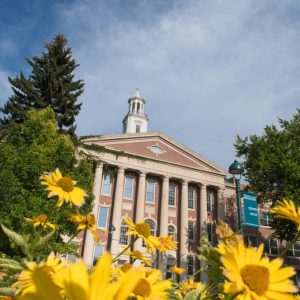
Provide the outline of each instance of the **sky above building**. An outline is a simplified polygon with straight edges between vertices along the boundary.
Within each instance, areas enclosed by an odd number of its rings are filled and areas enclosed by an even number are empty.
[[[6,102],[11,92],[7,77],[14,77],[21,71],[28,75],[30,70],[25,59],[42,53],[44,42],[50,41],[54,35],[60,33],[66,36],[73,51],[73,56],[80,65],[76,71],[76,78],[85,80],[85,91],[80,99],[83,103],[81,112],[77,119],[79,135],[119,133],[123,130],[121,122],[128,110],[128,99],[138,87],[146,102],[145,110],[149,117],[149,131],[161,131],[226,169],[234,159],[235,153],[233,144],[237,135],[261,134],[266,124],[277,124],[277,118],[290,119],[300,105],[300,2],[296,0],[275,1],[169,0],[98,0],[59,0],[2,0],[0,12],[0,106]]]

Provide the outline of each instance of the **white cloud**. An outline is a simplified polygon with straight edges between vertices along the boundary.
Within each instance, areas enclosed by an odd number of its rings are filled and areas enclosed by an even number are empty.
[[[79,133],[86,134],[120,132],[122,119],[127,111],[127,100],[133,93],[135,88],[139,87],[147,102],[146,110],[150,118],[150,129],[164,132],[225,168],[233,160],[234,150],[232,145],[236,134],[247,135],[253,133],[260,133],[265,125],[276,122],[277,117],[290,118],[299,105],[300,45],[299,37],[300,29],[299,17],[300,2],[289,0],[280,2],[268,1],[200,1],[196,0],[184,1],[78,1],[67,4],[58,4],[60,26],[68,37],[76,59],[80,64],[77,74],[78,78],[83,78],[86,84],[82,111],[78,120]]]

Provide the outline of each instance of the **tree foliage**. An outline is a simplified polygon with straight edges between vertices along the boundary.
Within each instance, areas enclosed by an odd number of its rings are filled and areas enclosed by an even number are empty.
[[[74,136],[76,127],[75,122],[75,118],[78,114],[81,107],[81,103],[77,103],[77,99],[83,92],[83,88],[84,84],[82,80],[74,80],[74,71],[78,66],[72,56],[72,52],[71,48],[66,48],[67,40],[63,35],[56,35],[51,42],[45,44],[46,52],[42,53],[41,57],[35,56],[31,59],[26,59],[31,68],[31,75],[27,78],[22,72],[14,78],[9,77],[9,81],[12,86],[13,94],[1,110],[5,117],[0,120],[2,134],[8,130],[11,126],[11,121],[18,123],[23,122],[27,111],[31,108],[41,109],[50,106],[54,111],[60,132],[67,132]]]
[[[7,136],[0,144],[0,222],[11,229],[16,230],[21,234],[25,234],[32,231],[32,225],[24,222],[24,217],[29,217],[36,216],[42,213],[46,213],[52,223],[60,224],[59,229],[56,233],[56,237],[55,242],[59,243],[61,234],[71,234],[75,232],[75,226],[67,220],[65,216],[66,204],[60,208],[56,208],[56,200],[52,199],[47,199],[47,193],[44,188],[40,183],[39,177],[44,172],[54,171],[58,167],[64,174],[77,180],[79,186],[85,189],[90,196],[86,199],[86,204],[81,208],[81,212],[85,213],[91,210],[92,188],[93,173],[92,166],[84,159],[77,161],[75,148],[69,136],[64,134],[59,134],[57,130],[57,123],[55,119],[55,114],[51,108],[47,108],[39,111],[33,109],[28,111],[24,119],[24,123],[18,124],[15,123]],[[15,256],[17,251],[12,251],[11,247],[4,238],[0,230],[0,250],[10,250]]]
[[[258,193],[258,201],[261,203],[271,201],[273,205],[278,201],[287,198],[294,201],[300,206],[300,111],[298,108],[296,113],[290,121],[279,119],[279,128],[274,125],[266,126],[262,135],[251,135],[248,137],[242,138],[238,135],[235,144],[237,156],[244,158],[245,174],[246,178],[249,183],[249,189]],[[283,221],[278,219],[275,223],[277,230],[277,236],[289,239],[289,234],[295,230]]]

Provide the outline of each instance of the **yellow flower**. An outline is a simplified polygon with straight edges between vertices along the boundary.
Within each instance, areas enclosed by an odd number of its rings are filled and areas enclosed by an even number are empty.
[[[71,205],[80,206],[84,203],[84,197],[87,195],[83,189],[75,187],[77,181],[73,181],[70,177],[62,176],[61,172],[56,168],[55,172],[51,172],[47,174],[41,176],[41,184],[47,186],[47,190],[49,191],[48,197],[58,196],[58,200],[57,205],[59,208],[64,202],[70,202]]]
[[[160,271],[156,269],[154,269],[148,276],[146,271],[143,272],[143,278],[139,281],[138,285],[134,288],[133,293],[133,294],[137,299],[138,300],[156,300],[160,299],[161,300],[168,299],[168,290],[171,288],[172,284],[169,280],[161,280],[162,276]]]
[[[20,274],[17,281],[12,285],[17,289],[16,294],[20,294],[23,295],[31,293],[36,293],[37,287],[33,279],[34,273],[35,275],[36,270],[41,270],[45,273],[49,274],[56,283],[57,281],[57,274],[62,271],[66,264],[60,261],[60,259],[56,257],[48,256],[47,261],[39,264],[32,262],[27,263],[27,269],[23,270]]]
[[[220,220],[219,223],[216,228],[216,234],[222,239],[226,239],[231,238],[234,234],[234,233],[228,224]]]
[[[148,266],[152,266],[152,265],[151,261],[147,258],[143,257],[142,252],[138,250],[131,251],[129,250],[125,252],[130,255],[134,260],[139,260],[143,263]]]
[[[277,217],[289,220],[293,222],[297,225],[299,231],[300,227],[300,208],[295,206],[294,202],[290,200],[282,200],[284,201],[280,201],[277,206],[274,207],[271,211],[271,213],[276,214]]]
[[[97,244],[100,240],[100,238],[97,232],[96,227],[96,222],[94,214],[83,215],[77,214],[70,214],[69,219],[69,220],[78,224],[77,230],[80,231],[86,229],[90,230],[94,238],[94,240]],[[101,231],[106,232],[108,231],[104,229],[100,229]]]
[[[159,236],[158,238],[159,244],[160,242],[158,249],[161,253],[162,252],[169,250],[177,249],[177,242],[175,242],[171,239],[174,237],[170,236]]]
[[[245,248],[243,239],[237,239],[235,244],[227,244],[221,243],[216,250],[221,254],[220,259],[224,267],[223,272],[224,276],[229,280],[224,285],[224,293],[229,294],[239,294],[236,299],[250,300],[253,299],[292,299],[291,293],[296,292],[297,289],[289,278],[295,274],[293,267],[287,267],[281,268],[283,260],[279,258],[270,261],[268,257],[262,257],[263,251],[263,244],[260,245],[258,249],[253,247]]]
[[[45,228],[49,227],[53,229],[55,229],[59,226],[56,224],[55,224],[48,222],[48,218],[45,214],[41,214],[36,217],[30,218],[25,218],[25,221],[28,222],[33,223],[33,226],[35,227],[42,226],[40,227]]]
[[[195,282],[193,278],[189,278],[191,279],[186,280],[181,283],[181,288],[176,291],[175,293],[183,298],[190,292],[194,290],[198,290],[202,292],[205,286],[200,282]],[[207,293],[207,291],[204,291],[203,294],[204,297]]]
[[[143,240],[147,248],[147,251],[152,250],[152,251],[159,248],[159,242],[157,238],[151,235],[150,229],[150,225],[146,223],[142,222],[139,222],[139,223],[135,225],[130,218],[124,218],[124,221],[127,226],[128,224],[129,230],[126,235],[136,235]]]
[[[170,271],[175,274],[180,275],[181,275],[185,272],[187,271],[183,268],[175,266],[171,266],[173,267],[170,267]]]

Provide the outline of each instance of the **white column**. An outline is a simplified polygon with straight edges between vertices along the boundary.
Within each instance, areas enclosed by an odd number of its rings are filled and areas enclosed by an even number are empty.
[[[93,191],[94,199],[93,204],[93,208],[92,212],[95,216],[97,223],[98,211],[100,203],[99,200],[100,195],[102,178],[103,169],[103,165],[101,162],[97,167],[95,173]],[[84,245],[83,259],[86,265],[88,266],[92,266],[93,258],[94,239],[90,231],[86,231],[86,237]]]
[[[206,186],[205,184],[201,184],[200,191],[200,236],[201,238],[206,235],[207,235],[207,191]]]
[[[184,179],[182,183],[181,194],[181,199],[180,220],[180,266],[186,269],[187,267],[188,242],[188,234],[187,230],[188,226],[188,182]]]
[[[163,177],[162,188],[161,206],[160,223],[160,235],[162,236],[166,236],[168,233],[168,206],[169,186],[169,179],[168,175]]]
[[[225,207],[224,196],[225,188],[223,187],[218,187],[217,192],[217,211],[218,221],[221,220],[224,222],[225,220]]]
[[[136,212],[135,223],[137,223],[144,220],[145,199],[145,194],[146,178],[146,174],[145,172],[141,171],[139,176],[138,191],[137,199]],[[142,241],[143,240],[139,239],[135,242],[134,247],[134,249],[139,250],[141,249],[142,245]]]
[[[207,235],[207,189],[205,184],[201,184],[200,191],[200,238],[201,238],[206,235]],[[207,280],[207,276],[205,276],[201,271],[200,276],[202,282],[206,282]],[[200,268],[202,268],[204,267],[204,263],[202,262],[200,262]]]
[[[113,211],[112,224],[115,228],[115,229],[112,234],[111,245],[111,252],[114,257],[119,251],[119,243],[120,233],[121,219],[122,203],[124,184],[124,168],[120,167],[119,167],[117,176],[116,185],[115,195],[114,200]]]

